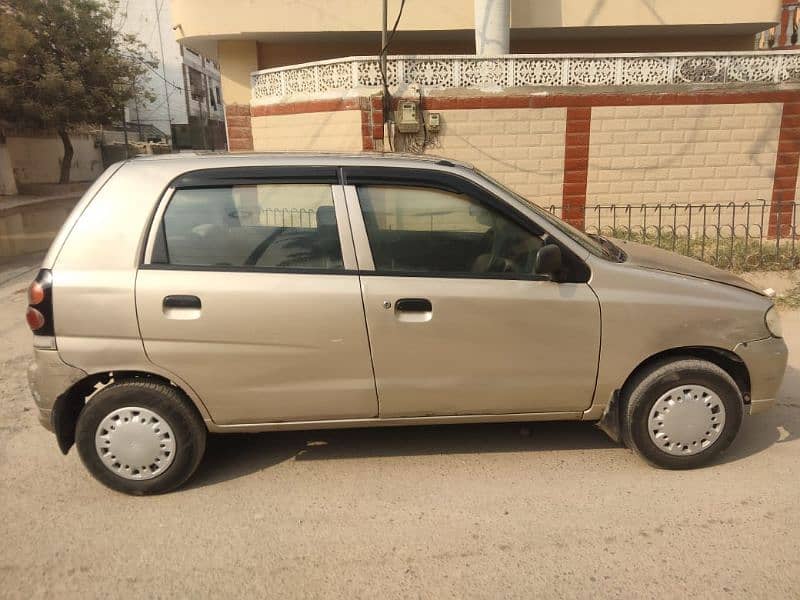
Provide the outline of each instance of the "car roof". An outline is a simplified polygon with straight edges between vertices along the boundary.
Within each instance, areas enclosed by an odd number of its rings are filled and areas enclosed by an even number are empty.
[[[198,159],[209,163],[206,167],[223,166],[231,166],[240,161],[251,165],[254,159],[266,166],[273,164],[285,165],[291,163],[299,166],[322,165],[353,166],[358,165],[393,166],[410,168],[436,165],[446,167],[474,170],[473,164],[438,156],[397,153],[363,152],[357,153],[331,152],[238,152],[234,153],[219,151],[183,151],[178,153],[154,155],[140,155],[125,162],[167,162],[171,164],[186,162],[196,163]]]

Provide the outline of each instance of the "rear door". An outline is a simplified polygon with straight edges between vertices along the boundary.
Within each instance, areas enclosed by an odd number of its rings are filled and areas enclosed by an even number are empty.
[[[350,169],[345,189],[361,274],[365,312],[368,325],[381,417],[534,413],[579,413],[590,406],[595,386],[600,338],[600,312],[598,300],[583,278],[560,284],[532,272],[536,253],[541,246],[552,241],[547,232],[505,212],[499,202],[474,187],[440,181],[428,184],[422,175],[414,179],[400,172],[395,180],[391,170]]]
[[[137,276],[136,303],[143,342],[149,359],[187,382],[198,395],[217,424],[229,424],[376,417],[378,408],[350,228],[335,169],[238,168],[209,170],[185,175],[168,191],[156,215],[145,258]]]

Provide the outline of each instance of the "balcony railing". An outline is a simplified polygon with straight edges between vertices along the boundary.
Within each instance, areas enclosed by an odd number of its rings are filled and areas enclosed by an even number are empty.
[[[528,87],[532,88],[611,86],[619,87],[644,86],[671,86],[758,85],[800,82],[800,51],[756,52],[586,55],[507,55],[489,58],[470,55],[421,55],[388,57],[386,78],[389,86],[419,85],[423,90],[458,88],[493,89]],[[381,89],[382,80],[377,56],[359,56],[294,65],[257,71],[251,75],[252,99],[253,104],[274,103],[291,96],[320,97],[340,96],[351,90]]]

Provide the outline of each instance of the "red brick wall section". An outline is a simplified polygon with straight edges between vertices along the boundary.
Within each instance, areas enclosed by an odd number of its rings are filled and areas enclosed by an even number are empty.
[[[566,121],[563,189],[562,204],[563,219],[580,229],[584,229],[584,213],[585,209],[588,172],[589,148],[591,117],[591,107],[571,107],[567,109]]]
[[[230,104],[225,106],[225,116],[228,138],[228,147],[231,152],[240,151],[253,151],[253,141],[251,123],[251,110],[249,105]]]
[[[371,133],[373,140],[384,140],[384,114],[383,97],[379,95],[371,97],[371,115],[372,119],[371,123],[372,127],[372,133]]]
[[[798,165],[800,161],[800,100],[784,103],[781,121],[769,220],[769,233],[770,237],[776,236],[779,231],[781,236],[789,235],[791,230],[793,207],[796,191],[798,172]]]

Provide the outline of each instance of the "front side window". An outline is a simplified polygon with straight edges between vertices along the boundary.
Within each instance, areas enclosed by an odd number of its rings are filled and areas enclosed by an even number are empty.
[[[344,269],[331,188],[328,184],[258,184],[194,189],[180,189],[175,191],[164,213],[163,224],[164,256],[161,261],[174,265],[215,267],[265,267],[283,269]]]
[[[501,213],[462,194],[430,188],[391,186],[363,186],[358,189],[359,201],[367,232],[376,270],[390,272],[427,273],[437,275],[461,275],[490,276],[494,274],[533,275],[536,253],[544,244],[542,237],[527,230]]]
[[[563,220],[558,218],[553,214],[494,179],[488,175],[476,169],[477,173],[497,187],[501,189],[511,196],[527,205],[541,218],[597,257],[607,260],[621,260],[620,253],[611,251],[604,244],[586,234]]]

